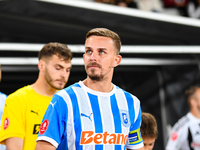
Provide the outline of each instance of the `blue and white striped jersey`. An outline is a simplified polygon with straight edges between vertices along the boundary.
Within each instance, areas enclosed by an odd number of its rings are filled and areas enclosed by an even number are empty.
[[[99,92],[92,90],[87,87],[81,82],[75,84],[56,93],[53,97],[50,103],[42,122],[37,140],[44,140],[51,143],[53,145],[59,150],[102,150],[124,150],[125,148],[132,149],[138,149],[143,147],[143,142],[140,131],[141,119],[141,114],[140,101],[136,97],[114,85],[114,87],[112,91],[108,93]]]

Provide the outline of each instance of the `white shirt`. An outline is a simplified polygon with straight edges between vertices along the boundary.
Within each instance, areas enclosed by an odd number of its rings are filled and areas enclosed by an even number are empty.
[[[167,150],[200,150],[200,119],[194,116],[189,112],[188,114],[179,119],[177,123],[173,126],[172,131],[167,144],[166,149]]]

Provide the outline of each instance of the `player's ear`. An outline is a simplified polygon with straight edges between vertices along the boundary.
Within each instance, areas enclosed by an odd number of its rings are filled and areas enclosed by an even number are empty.
[[[122,57],[121,55],[116,55],[115,57],[114,66],[112,67],[115,67],[119,65],[121,63]]]
[[[38,68],[40,71],[44,70],[45,62],[44,60],[40,59],[38,64]]]
[[[196,99],[195,98],[191,98],[190,101],[190,103],[191,107],[195,107],[196,103]]]

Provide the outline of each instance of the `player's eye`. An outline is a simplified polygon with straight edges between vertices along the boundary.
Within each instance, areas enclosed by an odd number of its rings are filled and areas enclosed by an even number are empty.
[[[98,52],[101,54],[105,54],[105,52],[103,51]]]
[[[93,52],[90,50],[86,50],[86,54],[91,54]]]
[[[58,66],[54,68],[57,70],[60,70],[62,68]]]

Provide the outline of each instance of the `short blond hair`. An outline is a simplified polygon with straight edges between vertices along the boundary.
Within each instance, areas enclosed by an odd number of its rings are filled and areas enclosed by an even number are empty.
[[[104,28],[93,28],[95,29],[91,29],[86,35],[86,39],[93,35],[98,36],[102,36],[111,38],[113,40],[115,48],[116,48],[116,53],[119,54],[120,52],[121,46],[121,42],[120,38],[118,34],[108,29]]]

